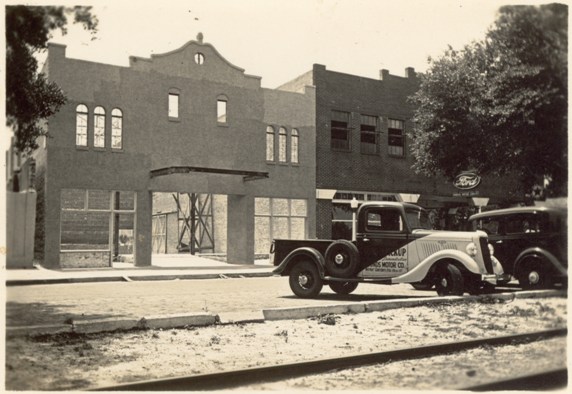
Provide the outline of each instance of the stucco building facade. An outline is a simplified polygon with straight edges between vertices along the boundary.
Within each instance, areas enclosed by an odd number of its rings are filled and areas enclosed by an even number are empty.
[[[225,240],[222,252],[230,263],[252,263],[256,249],[267,251],[271,238],[280,237],[315,237],[315,157],[315,89],[309,85],[295,92],[262,88],[260,77],[245,74],[244,70],[230,63],[199,35],[196,39],[169,53],[153,55],[149,58],[131,57],[129,67],[124,67],[68,58],[65,46],[50,43],[44,71],[50,81],[56,81],[69,100],[45,125],[48,136],[35,153],[38,200],[36,236],[36,250],[47,267],[91,267],[108,266],[120,254],[129,254],[138,267],[152,264],[154,229],[154,216],[163,196],[224,196],[216,200],[224,217],[217,216],[219,238]]]

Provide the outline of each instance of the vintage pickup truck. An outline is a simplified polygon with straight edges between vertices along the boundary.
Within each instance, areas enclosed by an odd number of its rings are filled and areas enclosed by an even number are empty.
[[[273,274],[289,277],[289,283],[294,295],[305,298],[313,298],[319,294],[325,283],[337,294],[348,294],[354,291],[360,283],[393,284],[408,283],[427,288],[435,287],[439,295],[461,295],[465,292],[477,294],[496,285],[498,281],[506,281],[508,276],[503,274],[501,264],[492,256],[485,231],[468,232],[431,230],[427,212],[417,205],[397,202],[369,202],[361,205],[357,211],[356,241],[340,240],[295,240],[275,239],[271,247],[271,259],[276,267]]]

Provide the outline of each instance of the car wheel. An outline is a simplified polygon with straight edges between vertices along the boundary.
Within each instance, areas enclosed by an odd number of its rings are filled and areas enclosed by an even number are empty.
[[[517,276],[518,277],[519,285],[526,290],[531,290],[547,288],[552,286],[553,282],[552,278],[549,272],[539,259],[530,259],[525,261]]]
[[[462,295],[464,291],[464,281],[463,276],[460,270],[454,265],[450,263],[447,263],[439,268],[436,273],[436,278],[435,285],[437,292],[439,296],[456,295]]]
[[[331,282],[330,281],[329,286],[335,293],[345,295],[352,293],[358,286],[358,282],[339,282],[335,281],[337,282]]]
[[[348,278],[354,275],[358,267],[359,261],[359,253],[357,247],[349,241],[345,240],[336,240],[326,249],[325,256],[325,265],[328,273],[335,277]]]
[[[314,298],[319,294],[323,286],[323,282],[316,266],[313,262],[307,261],[301,261],[294,266],[290,272],[289,277],[289,281],[290,287],[294,294],[302,298]]]

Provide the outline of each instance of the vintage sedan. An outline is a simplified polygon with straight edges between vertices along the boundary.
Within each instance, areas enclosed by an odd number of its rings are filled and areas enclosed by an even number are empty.
[[[482,230],[488,234],[490,244],[494,247],[494,254],[500,261],[503,266],[504,272],[512,275],[518,280],[521,287],[526,289],[547,288],[556,283],[566,284],[567,280],[567,211],[563,209],[540,207],[518,207],[513,208],[494,210],[473,215],[469,218],[469,226],[475,230]]]

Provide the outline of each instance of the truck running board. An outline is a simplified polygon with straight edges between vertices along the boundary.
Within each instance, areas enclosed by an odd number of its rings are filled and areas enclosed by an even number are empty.
[[[380,284],[389,285],[394,284],[391,280],[390,278],[378,278],[374,279],[370,278],[341,278],[337,277],[325,276],[322,280],[329,282],[352,282],[365,283]]]

